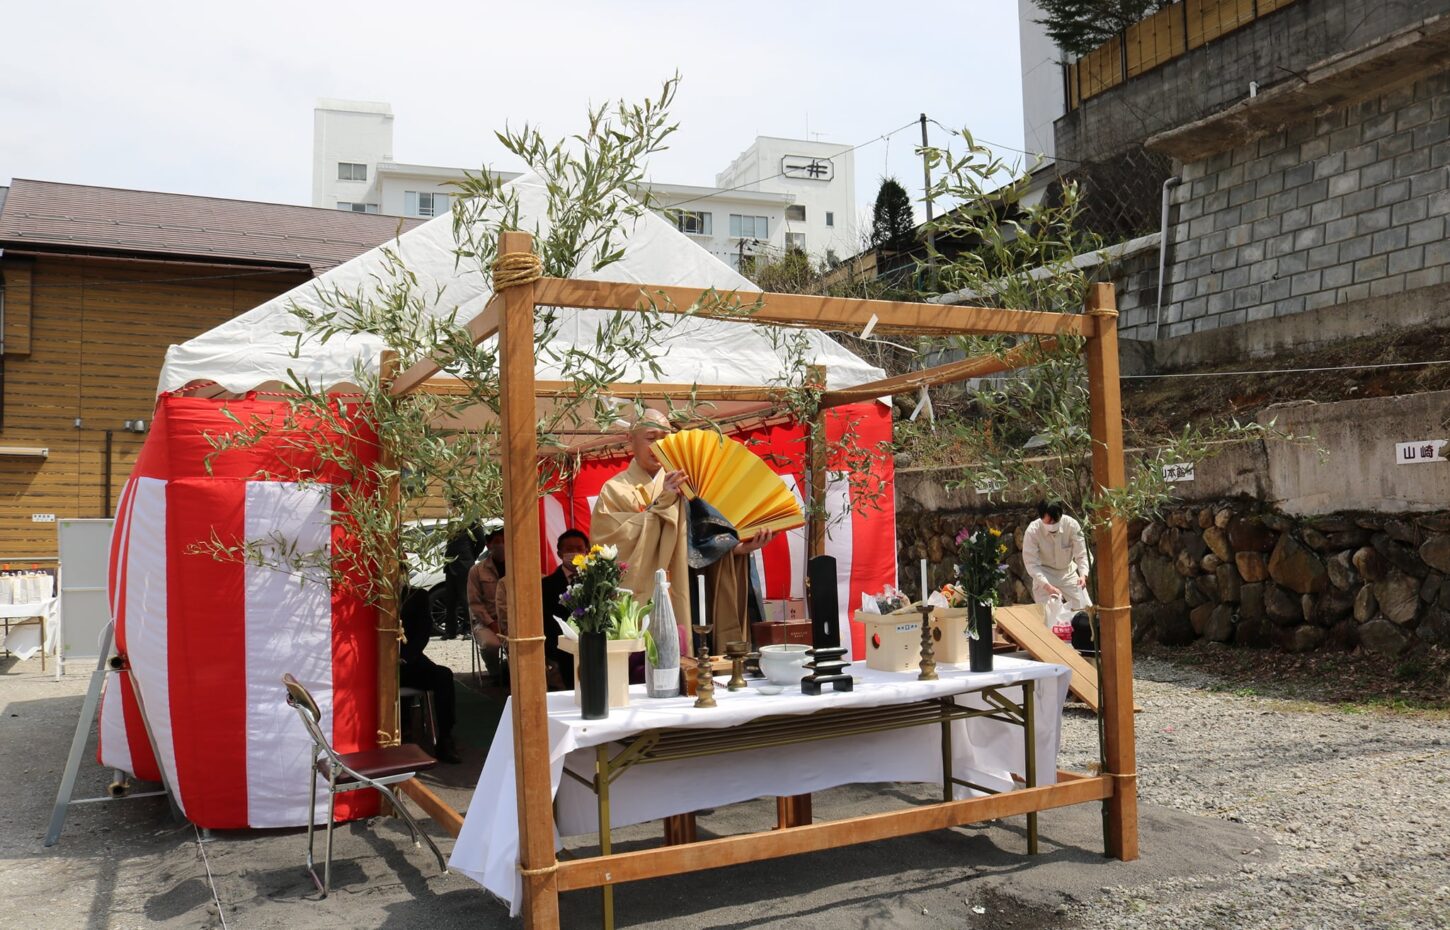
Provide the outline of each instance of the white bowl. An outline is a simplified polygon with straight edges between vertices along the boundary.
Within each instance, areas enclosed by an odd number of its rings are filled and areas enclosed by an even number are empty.
[[[810,647],[799,644],[777,644],[760,646],[760,667],[762,672],[771,683],[782,685],[797,685],[805,675],[803,666],[808,660],[807,652]]]

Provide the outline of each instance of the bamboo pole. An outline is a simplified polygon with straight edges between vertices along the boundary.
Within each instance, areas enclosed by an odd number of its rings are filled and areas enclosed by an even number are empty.
[[[815,414],[814,422],[809,425],[807,457],[809,472],[809,496],[811,517],[808,542],[808,559],[825,554],[826,524],[824,513],[827,461],[825,437],[826,433],[825,412],[823,408]],[[826,376],[825,366],[809,366],[808,376],[813,383],[824,387]]]
[[[1100,800],[1109,796],[1115,787],[1110,776],[1082,776],[1054,784],[947,802],[940,802],[784,829],[719,837],[684,846],[649,848],[560,862],[558,869],[560,887],[564,890],[576,890],[697,871],[714,870],[733,865],[938,830]]]
[[[1107,774],[1115,780],[1114,790],[1108,802],[1106,853],[1123,861],[1139,858],[1132,678],[1132,654],[1126,520],[1112,519],[1099,523],[1095,533],[1098,609],[1103,700],[1102,707]],[[1099,489],[1119,488],[1125,484],[1115,295],[1112,284],[1095,284],[1088,297],[1086,312],[1093,323],[1086,347],[1090,394],[1093,481]]]
[[[1008,334],[1049,335],[1084,332],[1085,322],[1081,315],[909,302],[777,293],[718,293],[718,303],[710,300],[711,290],[689,287],[546,278],[537,282],[536,300],[543,305],[589,309],[606,309],[685,314],[742,322],[822,329],[841,328],[858,331],[876,318],[875,331],[885,333],[928,334]]]
[[[826,488],[827,452],[825,410],[821,409],[815,413],[807,434],[808,490],[810,504],[809,508],[807,560],[825,554],[826,534],[826,519],[824,509]],[[777,798],[777,829],[805,826],[813,821],[813,803],[811,793]],[[825,365],[810,365],[807,369],[807,379],[810,385],[824,390],[827,372]],[[806,575],[805,566],[799,566],[802,576]]]
[[[400,580],[399,554],[401,543],[401,500],[396,451],[380,437],[379,466],[388,477],[383,479],[383,499],[385,507],[394,520],[394,543],[382,557],[379,569],[383,577],[383,592],[378,608],[378,653],[377,664],[378,686],[378,743],[380,747],[397,746],[401,741],[399,726],[399,642],[401,630],[398,596]],[[380,380],[385,393],[398,370],[398,356],[394,351],[384,351],[380,363]]]
[[[822,407],[831,407],[919,390],[923,386],[940,385],[1012,370],[1031,364],[1036,351],[1031,345],[1020,345],[1011,349],[1001,357],[986,355],[911,372],[840,390],[827,392],[822,396]],[[1054,336],[1041,340],[1041,349],[1048,352],[1057,344]]]
[[[507,589],[510,622],[509,655],[512,690],[512,722],[516,760],[516,789],[525,927],[558,929],[559,921],[549,753],[539,545],[537,424],[534,399],[535,359],[534,330],[536,282],[502,289],[502,311],[499,316],[500,409],[504,459],[505,548],[511,576]],[[498,255],[533,252],[531,235],[507,231],[499,237]]]

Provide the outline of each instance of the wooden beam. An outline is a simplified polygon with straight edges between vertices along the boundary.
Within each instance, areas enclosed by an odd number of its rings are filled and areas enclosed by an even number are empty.
[[[1108,776],[1087,776],[1064,783],[802,826],[719,838],[684,846],[661,847],[558,863],[558,890],[567,891],[697,871],[931,831],[1103,799],[1111,795],[1114,781]]]
[[[607,397],[652,399],[685,398],[692,397],[699,401],[727,401],[776,402],[783,398],[786,390],[755,385],[701,385],[681,383],[613,382],[600,388],[597,393]],[[434,377],[415,388],[419,392],[441,396],[463,396],[469,394],[469,386],[457,378],[447,377]],[[550,398],[568,398],[581,396],[577,386],[573,382],[553,380],[535,381],[535,396]]]
[[[416,803],[432,819],[455,839],[460,835],[464,817],[415,777],[399,784],[398,788]]]
[[[510,662],[513,736],[516,755],[516,792],[524,922],[529,929],[559,927],[550,772],[543,623],[542,578],[538,554],[539,538],[537,425],[534,392],[535,362],[534,342],[536,282],[504,288],[498,318],[501,429],[503,436],[503,489],[506,559],[511,568],[507,594],[510,622]],[[533,252],[531,235],[506,231],[499,236],[498,255]]]
[[[1031,345],[1019,345],[1000,357],[990,355],[949,363],[848,388],[824,393],[822,400],[822,407],[833,407],[890,395],[914,392],[922,387],[950,383],[1016,369],[1030,364],[1035,351]],[[1042,340],[1042,350],[1051,350],[1056,344],[1055,337]]]
[[[908,334],[1008,334],[1047,335],[1084,332],[1083,319],[1080,315],[821,296],[739,292],[720,292],[717,305],[706,304],[694,310],[697,315],[708,318],[822,329],[862,330],[874,316],[876,332]],[[563,307],[688,313],[710,292],[698,288],[545,278],[538,281],[538,303]]]
[[[392,477],[384,479],[383,497],[384,505],[394,520],[395,544],[382,556],[378,570],[382,574],[383,592],[379,606],[377,669],[378,693],[378,746],[395,746],[400,743],[399,716],[399,640],[401,629],[398,595],[400,573],[397,553],[401,552],[400,532],[402,519],[400,482],[396,474],[398,464],[396,451],[384,440],[379,451],[379,468],[394,473]],[[381,384],[387,386],[396,373],[399,359],[394,351],[384,351],[380,361]]]
[[[432,358],[426,358],[415,363],[394,380],[391,392],[394,397],[410,393],[442,370],[442,363]],[[489,300],[482,311],[465,325],[475,345],[495,335],[499,330],[502,302],[496,292]]]
[[[1108,854],[1122,860],[1136,859],[1139,853],[1133,704],[1131,619],[1128,574],[1127,520],[1109,519],[1099,523],[1094,535],[1102,686],[1103,690],[1101,716],[1103,721],[1106,770],[1117,783],[1108,808],[1106,845]],[[1086,345],[1090,398],[1090,424],[1093,480],[1099,491],[1123,487],[1125,476],[1115,295],[1112,284],[1095,284],[1089,294],[1086,313],[1095,323]]]

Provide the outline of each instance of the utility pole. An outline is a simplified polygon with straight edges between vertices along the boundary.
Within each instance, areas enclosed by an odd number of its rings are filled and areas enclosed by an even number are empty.
[[[933,219],[933,205],[931,192],[932,182],[929,162],[925,149],[929,146],[927,130],[927,116],[923,112],[920,116],[921,139],[924,177],[925,207],[930,285],[934,292],[938,287],[937,258],[934,232],[931,226]]]

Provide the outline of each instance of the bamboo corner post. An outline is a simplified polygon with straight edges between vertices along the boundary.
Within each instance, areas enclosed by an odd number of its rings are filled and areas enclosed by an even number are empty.
[[[378,709],[377,742],[380,747],[398,746],[401,741],[399,726],[399,641],[401,633],[398,592],[401,515],[401,497],[396,451],[383,439],[379,451],[379,467],[387,477],[382,479],[384,503],[394,520],[394,542],[378,567],[385,580],[378,608]],[[397,375],[398,357],[395,352],[385,351],[380,358],[380,379],[385,391]]]
[[[516,788],[525,927],[558,928],[558,897],[548,745],[544,736],[548,731],[542,607],[542,575],[537,551],[540,536],[537,428],[535,404],[535,304],[537,280],[501,288],[502,307],[498,323],[500,378],[500,415],[504,455],[503,482],[506,557],[511,569],[507,595],[511,628],[508,642],[512,683],[512,723],[516,756]],[[507,231],[498,237],[499,262],[534,253],[531,235]]]
[[[1105,841],[1108,855],[1125,861],[1139,858],[1133,700],[1131,622],[1128,576],[1126,520],[1110,519],[1099,524],[1094,535],[1099,604],[1104,734],[1107,774],[1114,780],[1114,791],[1109,799]],[[1100,489],[1120,488],[1125,482],[1116,302],[1112,284],[1095,284],[1089,294],[1085,312],[1092,322],[1085,348],[1089,382],[1093,482]]]
[[[808,447],[807,451],[809,498],[809,523],[807,559],[825,554],[826,534],[827,529],[824,508],[827,483],[826,414],[824,407],[817,411],[807,433]],[[826,386],[826,368],[822,365],[812,365],[807,367],[807,380],[810,385],[817,386],[824,393]]]

